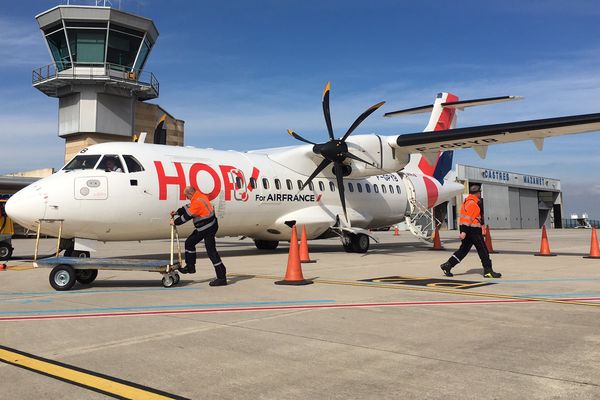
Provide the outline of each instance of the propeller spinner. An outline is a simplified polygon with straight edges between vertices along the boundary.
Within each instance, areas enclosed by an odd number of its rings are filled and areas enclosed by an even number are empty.
[[[311,181],[329,165],[333,163],[333,171],[336,177],[340,200],[346,220],[348,220],[347,216],[345,196],[343,181],[345,166],[343,163],[346,159],[351,159],[362,162],[375,167],[375,165],[349,152],[346,140],[359,125],[370,115],[384,104],[385,102],[378,103],[370,107],[357,118],[342,138],[335,140],[331,120],[329,103],[330,87],[329,81],[324,88],[322,104],[324,116],[330,140],[324,143],[316,144],[304,138],[295,132],[288,129],[288,133],[296,139],[309,144],[313,144],[313,152],[323,157],[323,160],[304,183],[302,189],[308,185]]]

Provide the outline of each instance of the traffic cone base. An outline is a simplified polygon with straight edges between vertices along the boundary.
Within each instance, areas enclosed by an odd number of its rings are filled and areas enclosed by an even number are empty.
[[[303,278],[300,262],[299,249],[296,229],[295,224],[292,228],[287,267],[285,276],[283,280],[274,282],[276,285],[303,285],[312,284],[313,282]]]
[[[313,281],[307,280],[303,279],[305,280],[295,281],[285,281],[287,280],[275,281],[274,283],[278,285],[306,285],[314,283]]]

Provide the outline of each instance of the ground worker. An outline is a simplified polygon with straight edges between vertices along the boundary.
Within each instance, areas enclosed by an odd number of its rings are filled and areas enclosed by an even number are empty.
[[[460,211],[459,224],[461,244],[460,248],[444,263],[440,266],[446,276],[452,277],[451,269],[460,262],[468,253],[473,245],[476,247],[479,256],[484,269],[483,276],[487,278],[500,278],[501,274],[492,270],[492,263],[482,233],[482,222],[481,209],[479,204],[481,200],[481,189],[479,185],[471,185],[469,189],[469,195],[463,203]]]
[[[186,267],[178,269],[182,273],[195,273],[196,255],[196,246],[200,241],[204,240],[207,254],[213,264],[217,278],[209,283],[210,286],[222,286],[227,285],[226,274],[226,269],[216,249],[215,236],[218,230],[218,222],[215,214],[214,209],[207,196],[197,190],[192,186],[187,186],[184,190],[184,195],[191,202],[175,211],[171,211],[171,225],[180,225],[192,219],[195,228],[193,232],[185,241],[185,259]]]

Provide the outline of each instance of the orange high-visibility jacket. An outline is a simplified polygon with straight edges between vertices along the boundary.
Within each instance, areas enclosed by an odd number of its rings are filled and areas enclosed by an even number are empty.
[[[199,191],[196,191],[193,196],[190,202],[189,209],[189,213],[193,216],[202,218],[205,217],[209,217],[214,215],[214,210],[212,205],[208,197]]]
[[[460,211],[459,224],[471,227],[481,227],[481,211],[479,205],[479,200],[477,196],[470,194],[465,200],[462,205]]]

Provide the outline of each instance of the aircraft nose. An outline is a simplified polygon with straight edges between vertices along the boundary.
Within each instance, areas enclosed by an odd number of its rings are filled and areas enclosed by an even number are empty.
[[[5,206],[5,209],[10,218],[25,228],[36,229],[36,221],[44,217],[46,206],[46,201],[38,186],[30,186],[21,190],[9,198]]]

